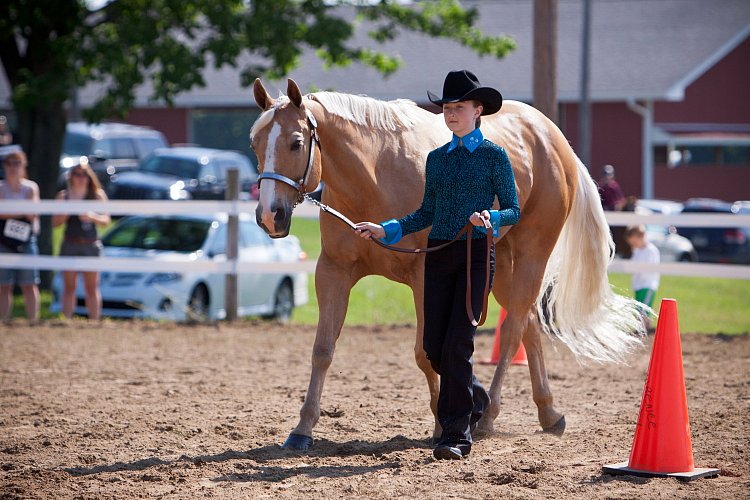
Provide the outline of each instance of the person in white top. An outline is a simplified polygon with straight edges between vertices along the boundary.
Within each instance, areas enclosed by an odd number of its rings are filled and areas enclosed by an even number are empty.
[[[19,285],[23,293],[26,315],[33,324],[39,320],[39,272],[35,269],[5,269],[0,269],[0,321],[6,322],[10,320],[12,313],[12,294],[14,285]],[[35,214],[0,214],[0,253],[16,253],[35,255],[39,254],[36,237],[39,232],[39,216]],[[26,178],[27,157],[22,151],[13,151],[3,159],[5,179],[0,182],[0,199],[19,200],[40,200],[39,189],[36,183]]]
[[[631,260],[639,262],[650,263],[660,263],[660,253],[657,247],[647,239],[644,225],[635,225],[633,226],[628,226],[625,231],[625,238],[632,251]],[[651,308],[660,283],[660,274],[656,272],[640,272],[632,274],[632,287],[637,301]],[[644,321],[650,326],[650,321],[644,307]]]

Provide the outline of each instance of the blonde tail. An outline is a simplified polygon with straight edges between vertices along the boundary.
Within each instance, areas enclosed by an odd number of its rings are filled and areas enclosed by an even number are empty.
[[[640,337],[645,333],[638,302],[615,293],[608,281],[607,268],[614,255],[614,243],[601,204],[597,187],[585,166],[576,158],[578,165],[578,187],[573,206],[548,262],[540,294],[536,303],[538,315],[545,333],[562,341],[579,359],[586,358],[601,362],[623,362],[626,354],[642,344]]]

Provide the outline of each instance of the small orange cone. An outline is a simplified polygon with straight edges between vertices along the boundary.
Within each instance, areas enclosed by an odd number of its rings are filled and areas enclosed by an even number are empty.
[[[694,468],[682,356],[676,301],[672,299],[662,299],[640,411],[629,462],[603,466],[603,472],[616,475],[633,475],[645,477],[673,477],[685,481],[718,475],[719,469]]]
[[[497,364],[499,360],[500,343],[501,333],[501,326],[507,316],[507,311],[502,307],[500,310],[499,320],[495,332],[492,354],[490,359],[480,361],[480,364]],[[517,352],[511,362],[511,364],[520,365],[528,365],[527,355],[523,344],[521,343]]]

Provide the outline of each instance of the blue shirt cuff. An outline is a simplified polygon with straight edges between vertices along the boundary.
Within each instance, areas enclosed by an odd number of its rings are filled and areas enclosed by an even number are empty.
[[[380,239],[380,241],[386,244],[391,245],[396,243],[400,241],[402,237],[402,229],[400,223],[396,219],[392,219],[381,223],[381,225],[385,231],[386,235],[385,237]]]
[[[490,216],[490,222],[493,229],[492,233],[493,237],[499,237],[499,231],[501,226],[499,225],[500,221],[500,212],[497,210],[489,210]],[[478,230],[486,234],[486,228],[483,226],[477,226]]]

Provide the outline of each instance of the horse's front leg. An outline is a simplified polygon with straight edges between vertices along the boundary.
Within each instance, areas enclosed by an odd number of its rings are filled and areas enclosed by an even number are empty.
[[[341,331],[347,310],[350,291],[354,282],[348,271],[334,264],[325,254],[321,254],[316,269],[315,280],[316,294],[319,306],[319,320],[313,348],[311,376],[305,400],[300,411],[300,421],[282,446],[287,449],[308,450],[313,444],[312,432],[319,419],[320,413],[320,404],[325,378],[333,358],[336,343]]]
[[[430,398],[430,407],[434,417],[435,421],[433,436],[433,441],[439,439],[442,434],[442,429],[437,418],[437,408],[439,393],[439,378],[437,374],[433,369],[424,349],[423,339],[424,337],[424,309],[423,311],[424,297],[423,273],[420,273],[420,277],[415,285],[412,286],[414,297],[417,321],[417,332],[415,346],[415,354],[416,364],[426,377]]]

